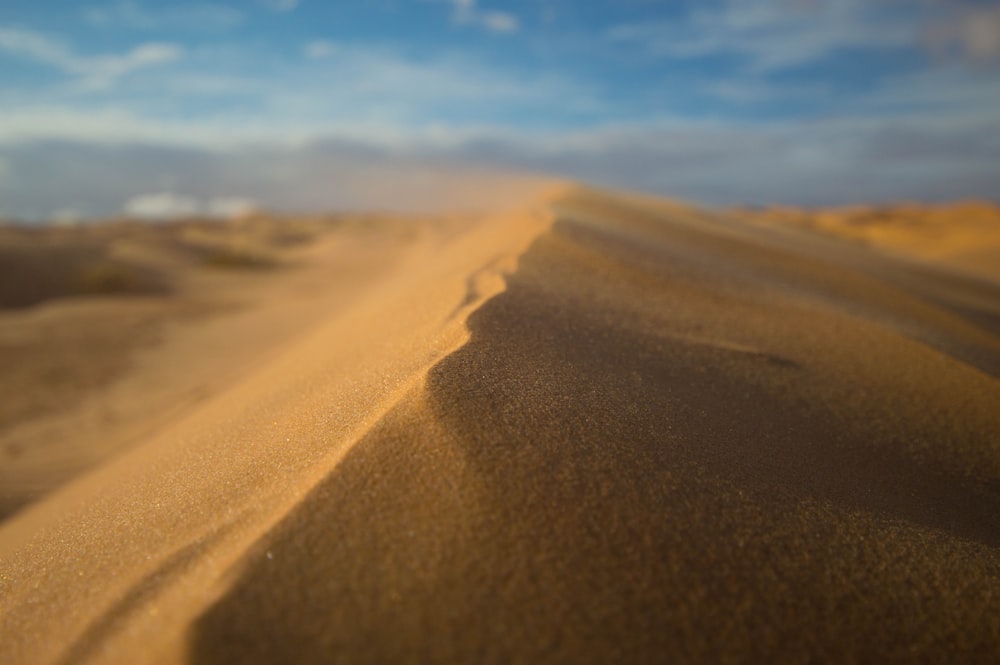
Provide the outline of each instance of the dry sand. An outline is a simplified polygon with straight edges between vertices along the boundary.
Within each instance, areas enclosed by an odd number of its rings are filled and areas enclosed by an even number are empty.
[[[829,235],[873,246],[900,256],[917,258],[922,261],[941,264],[954,271],[964,272],[1000,282],[1000,206],[982,201],[964,201],[955,203],[934,205],[903,203],[875,206],[851,206],[831,208],[808,209],[776,206],[757,210],[736,210],[743,218],[770,225],[805,227]]]
[[[157,225],[118,222],[73,228],[0,229],[0,363],[5,368],[0,385],[0,519],[119,452],[145,440],[260,365],[318,321],[351,302],[415,244],[459,230],[452,219],[416,220],[374,215],[307,218],[249,218],[227,223],[206,220]]]
[[[789,226],[749,224],[743,216],[632,196],[576,189],[484,218],[384,227],[357,262],[358,281],[338,286],[333,274],[361,250],[334,231],[302,249],[300,270],[263,278],[252,306],[216,318],[215,338],[198,318],[147,351],[185,376],[229,347],[206,353],[204,339],[235,339],[234,330],[279,326],[258,342],[231,350],[242,366],[194,402],[156,401],[176,407],[126,452],[107,453],[87,472],[0,525],[0,663],[662,662],[996,662],[1000,644],[1000,284],[953,257],[946,263],[904,258]],[[140,367],[118,380],[157,375]],[[299,322],[282,328],[280,311]]]

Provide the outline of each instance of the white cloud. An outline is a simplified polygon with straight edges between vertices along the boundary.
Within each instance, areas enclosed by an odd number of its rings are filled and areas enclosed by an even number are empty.
[[[556,100],[605,104],[598,92],[574,81],[537,75],[517,76],[459,58],[417,61],[389,51],[336,43],[336,58],[321,62],[302,62],[279,80],[217,76],[172,68],[151,72],[135,82],[137,91],[152,90],[178,101],[192,95],[220,94],[241,100],[240,111],[226,114],[159,115],[156,109],[111,95],[103,104],[66,104],[61,98],[39,102],[27,95],[20,104],[8,100],[0,109],[0,146],[31,140],[89,141],[116,144],[140,142],[222,150],[252,142],[297,146],[330,135],[393,149],[430,140],[438,145],[457,136],[465,137],[469,129],[506,121],[491,114],[497,108],[527,115],[550,108]],[[957,65],[947,70],[940,67],[928,72],[884,80],[876,91],[843,99],[831,93],[822,82],[790,84],[761,79],[721,79],[699,86],[698,92],[740,104],[821,97],[829,115],[905,116],[914,111],[935,113],[942,128],[974,115],[996,115],[994,109],[1000,108],[1000,83],[987,69],[964,69]],[[444,124],[439,120],[446,112],[450,120]]]
[[[811,63],[840,50],[855,48],[878,49],[908,47],[917,43],[918,31],[914,22],[882,12],[879,3],[854,0],[796,2],[788,0],[727,0],[721,7],[695,9],[685,20],[624,24],[613,27],[608,34],[614,42],[634,44],[652,55],[677,59],[690,59],[721,55],[742,56],[750,69],[762,72],[779,70]]]
[[[0,215],[29,219],[46,217],[52,210],[70,206],[88,217],[103,216],[124,208],[130,214],[157,219],[188,215],[242,213],[257,205],[275,210],[298,211],[378,207],[440,209],[456,204],[449,196],[466,196],[462,204],[473,204],[491,188],[483,173],[541,173],[720,204],[784,202],[794,204],[823,204],[908,198],[938,200],[971,197],[996,197],[1000,163],[1000,118],[981,111],[957,118],[950,113],[888,114],[755,124],[686,120],[598,127],[569,132],[530,132],[488,127],[457,129],[444,127],[415,136],[403,131],[391,137],[328,133],[293,145],[246,140],[219,150],[207,129],[201,145],[170,146],[148,141],[115,143],[59,141],[19,142],[3,147],[10,164],[9,178],[0,181]]]
[[[300,0],[260,0],[260,3],[266,8],[276,12],[289,12],[296,9],[300,3]]]
[[[298,45],[308,59],[336,55],[325,62],[250,52],[237,44],[194,47],[186,54],[170,44],[144,44],[122,54],[82,55],[62,42],[29,31],[0,28],[0,50],[50,65],[92,86],[118,84],[109,94],[84,96],[8,82],[0,102],[0,166],[0,204],[22,216],[43,216],[66,206],[90,216],[120,210],[123,200],[160,215],[163,210],[237,211],[248,196],[268,207],[322,207],[357,203],[351,183],[374,190],[380,174],[419,170],[426,161],[498,164],[508,168],[546,171],[599,182],[727,202],[796,197],[801,202],[848,197],[990,194],[983,181],[998,178],[1000,85],[992,68],[940,63],[912,75],[880,80],[876,92],[823,97],[823,117],[774,123],[677,121],[618,128],[594,126],[574,133],[543,127],[534,132],[511,129],[510,117],[552,119],[554,104],[590,104],[616,112],[645,111],[634,98],[606,99],[597,86],[541,73],[498,69],[453,51],[431,58],[413,58],[388,48],[319,41]],[[707,25],[713,13],[705,8],[680,26],[652,26],[677,39],[661,45],[641,40],[643,25],[617,35],[645,49],[663,48],[668,57],[732,54],[760,70],[757,76],[691,84],[694,91],[741,104],[823,94],[823,82],[794,84],[767,75],[775,70],[818,59],[850,44],[876,48],[920,36],[917,21],[878,33],[885,24],[865,25],[867,12],[854,0],[833,7],[830,3],[805,5],[778,16],[774,6],[732,2],[718,26]],[[490,12],[473,0],[450,0],[437,6],[444,21],[452,10],[479,27]],[[989,38],[972,36],[976,58],[991,54]],[[575,115],[573,126],[588,126],[590,109]],[[185,55],[180,65],[159,67]],[[918,152],[921,160],[898,157]],[[220,191],[232,199],[214,201]]]
[[[123,210],[126,215],[138,218],[155,220],[170,219],[194,215],[201,211],[202,207],[196,199],[190,197],[164,192],[158,193],[137,195],[128,199],[123,206]]]
[[[451,160],[430,150],[401,153],[368,144],[330,139],[294,148],[256,145],[229,152],[143,145],[109,147],[90,143],[59,143],[23,144],[15,147],[15,163],[22,164],[20,180],[8,186],[0,184],[0,215],[26,219],[48,219],[53,209],[72,206],[86,217],[104,217],[121,211],[148,219],[167,219],[192,215],[245,213],[252,202],[268,209],[293,212],[357,209],[410,210],[481,209],[520,199],[513,186],[539,184],[529,175],[512,175],[511,170]],[[166,183],[158,189],[149,190],[149,183]],[[218,200],[220,191],[230,200]]]
[[[218,31],[231,29],[243,23],[245,17],[241,11],[228,6],[217,4],[200,4],[161,6],[154,8],[147,7],[131,0],[120,0],[112,4],[84,8],[82,15],[85,21],[93,26],[103,28],[121,27],[145,30],[157,29],[212,30]]]
[[[518,31],[519,23],[516,17],[508,13],[496,11],[488,11],[480,13],[479,18],[480,23],[491,31],[498,33],[506,33]]]
[[[125,215],[136,218],[151,220],[163,220],[202,215],[221,218],[236,218],[248,215],[259,209],[258,204],[252,199],[245,197],[209,197],[203,201],[196,197],[166,192],[133,195],[127,199],[122,208]],[[81,216],[76,210],[72,209],[73,216],[77,219]],[[62,211],[57,211],[52,218],[58,220]]]
[[[1000,117],[996,111],[1000,106],[1000,79],[990,71],[953,65],[920,71],[887,79],[880,88],[858,98],[853,105],[860,111],[893,112],[903,114],[918,112],[940,112],[944,119],[942,125],[968,118],[987,117]]]
[[[511,13],[493,10],[483,10],[478,7],[477,0],[448,0],[453,8],[453,19],[456,23],[476,25],[483,27],[494,33],[512,33],[517,31],[520,26],[518,18]]]
[[[594,90],[566,79],[541,73],[520,76],[457,56],[422,61],[378,48],[336,44],[336,57],[323,61],[300,61],[296,67],[285,70],[280,78],[214,74],[193,55],[181,66],[144,71],[145,76],[130,78],[109,94],[86,103],[67,103],[66,95],[38,95],[29,90],[19,96],[9,95],[0,108],[0,145],[29,140],[81,140],[120,143],[135,141],[198,146],[223,147],[249,141],[296,143],[330,133],[384,143],[420,135],[447,114],[455,124],[487,124],[498,110],[531,114],[550,108],[555,100],[569,100],[570,104],[598,103]],[[148,100],[169,98],[172,106],[204,106],[205,95],[220,95],[222,100],[239,100],[238,109],[226,114],[212,113],[163,114]]]
[[[735,104],[752,104],[772,102],[783,100],[809,100],[814,101],[828,97],[831,93],[830,87],[824,83],[798,84],[777,84],[763,80],[743,78],[745,79],[717,79],[700,86],[701,90],[718,99]]]
[[[183,54],[182,48],[172,44],[151,42],[140,44],[124,54],[86,56],[77,54],[60,41],[53,40],[32,31],[0,27],[0,50],[46,64],[77,77],[77,81],[83,88],[92,90],[109,88],[119,79],[137,70],[172,62],[181,58]]]
[[[61,42],[49,39],[35,32],[11,28],[0,27],[0,49],[5,51],[64,69],[76,69],[75,58]]]
[[[325,40],[317,40],[309,43],[304,47],[304,53],[308,58],[319,59],[326,58],[334,54],[337,50],[337,45],[332,42]]]

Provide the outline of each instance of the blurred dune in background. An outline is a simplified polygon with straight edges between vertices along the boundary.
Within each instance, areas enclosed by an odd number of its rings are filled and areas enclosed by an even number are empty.
[[[879,249],[947,265],[953,268],[1000,281],[1000,207],[988,201],[964,201],[951,204],[904,203],[893,205],[867,206],[849,206],[813,209],[778,206],[755,209],[737,209],[737,213],[759,223],[798,226],[873,246]]]

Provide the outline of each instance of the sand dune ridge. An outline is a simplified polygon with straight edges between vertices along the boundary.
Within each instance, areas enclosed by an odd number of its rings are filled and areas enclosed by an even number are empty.
[[[2,657],[13,662],[429,662],[698,662],[777,661],[990,662],[1000,645],[1000,448],[1000,341],[989,323],[1000,311],[1000,285],[809,234],[750,226],[724,213],[582,189],[523,211],[501,214],[417,247],[347,311],[337,312],[267,366],[143,447],[53,495],[2,530]]]

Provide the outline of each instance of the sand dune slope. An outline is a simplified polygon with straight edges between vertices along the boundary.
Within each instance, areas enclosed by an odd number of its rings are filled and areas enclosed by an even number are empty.
[[[281,359],[145,448],[68,488],[1,531],[3,662],[325,663],[330,662],[993,662],[1000,649],[1000,355],[998,285],[883,256],[826,238],[747,225],[734,218],[667,203],[579,190],[555,203],[549,224],[538,213],[503,216],[417,258],[366,300],[366,307],[331,321]]]
[[[996,259],[1000,251],[1000,206],[984,201],[961,201],[949,204],[925,205],[910,203],[875,206],[852,206],[812,210],[781,207],[739,211],[742,216],[757,223],[806,227],[824,234],[870,245],[903,256],[914,256],[964,272],[994,280],[1000,279],[1000,262]]]

